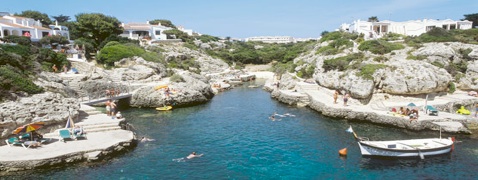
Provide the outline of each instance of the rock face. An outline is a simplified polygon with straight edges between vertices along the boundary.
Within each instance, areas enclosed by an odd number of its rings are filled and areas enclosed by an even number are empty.
[[[32,122],[37,122],[41,121],[45,122],[46,126],[59,124],[64,125],[69,116],[69,112],[71,109],[71,115],[73,118],[78,115],[79,103],[76,98],[67,98],[57,93],[46,92],[42,94],[37,94],[30,97],[22,98],[17,101],[11,101],[0,104],[0,120],[1,134],[0,138],[5,138],[12,133],[15,128]]]
[[[146,82],[153,82],[159,80],[166,75],[166,68],[163,64],[159,63],[149,62],[140,57],[135,57],[131,58],[125,58],[115,63],[115,66],[120,66],[110,73],[113,76],[112,79],[117,79],[123,81]]]
[[[325,60],[345,56],[355,51],[348,48],[341,53],[334,55],[325,55],[315,54],[318,49],[326,44],[323,43],[316,46],[312,51],[303,54],[294,60],[295,62],[300,61],[314,64],[316,68],[314,75],[314,79],[320,85],[332,89],[340,89],[349,92],[353,98],[362,99],[367,99],[375,92],[392,94],[397,95],[416,95],[430,93],[446,92],[451,82],[455,82],[458,88],[466,90],[478,90],[477,74],[478,70],[476,62],[478,51],[478,45],[465,44],[461,43],[430,43],[424,44],[421,48],[414,50],[411,46],[401,50],[392,51],[393,53],[382,55],[376,55],[369,52],[362,52],[364,55],[364,59],[358,60],[353,60],[349,65],[358,64],[382,64],[386,67],[376,70],[373,74],[373,80],[369,80],[362,77],[356,76],[360,69],[348,69],[344,71],[331,70],[325,71],[322,67]],[[456,81],[450,73],[444,68],[451,66],[463,66],[459,64],[468,64],[466,72],[460,80]],[[409,60],[410,55],[417,57],[425,57],[425,60]],[[374,60],[377,57],[387,60],[379,63]]]
[[[167,96],[164,89],[156,90],[155,88],[157,85],[146,86],[139,89],[134,93],[129,104],[133,107],[156,107],[166,105],[183,106],[187,106],[197,104],[204,103],[210,100],[214,95],[210,85],[207,83],[207,79],[199,75],[192,73],[187,72],[183,72],[179,74],[186,82],[178,82],[180,83],[173,82],[168,85],[171,93],[169,96]]]
[[[379,89],[386,93],[393,94],[408,94],[406,95],[422,94],[446,91],[449,83],[452,79],[451,75],[446,72],[446,70],[437,67],[421,61],[408,60],[403,62],[394,62],[389,64],[391,68],[387,68],[376,73],[381,79],[377,84],[380,84]]]

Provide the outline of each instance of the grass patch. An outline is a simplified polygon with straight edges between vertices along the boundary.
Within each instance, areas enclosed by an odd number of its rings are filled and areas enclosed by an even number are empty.
[[[373,74],[374,74],[376,70],[381,69],[387,67],[386,65],[382,64],[366,64],[361,66],[359,73],[358,71],[356,75],[365,79],[372,80],[373,80]]]

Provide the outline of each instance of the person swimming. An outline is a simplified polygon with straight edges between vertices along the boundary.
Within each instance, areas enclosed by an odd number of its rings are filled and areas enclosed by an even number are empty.
[[[143,136],[140,140],[141,142],[154,141],[156,140],[154,139],[147,138]]]
[[[197,157],[200,157],[204,154],[201,154],[197,155],[196,152],[193,152],[185,158],[190,159]]]

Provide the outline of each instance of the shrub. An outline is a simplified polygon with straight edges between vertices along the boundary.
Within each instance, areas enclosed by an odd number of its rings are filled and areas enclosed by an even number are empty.
[[[435,66],[440,68],[444,68],[445,66],[441,63],[437,61],[433,61],[431,64]]]
[[[356,75],[364,78],[365,79],[373,80],[373,75],[377,69],[379,69],[387,67],[386,65],[382,64],[364,64],[366,65],[362,65],[362,68],[361,66],[360,70]]]
[[[358,49],[363,51],[366,50],[367,50],[375,54],[384,54],[389,53],[394,50],[404,49],[403,48],[405,47],[403,45],[396,43],[392,43],[382,40],[368,40],[370,41],[365,41],[360,44],[358,48]]]
[[[28,37],[23,36],[9,35],[10,36],[6,36],[0,40],[10,43],[16,43],[20,45],[29,46],[31,45],[31,39]]]
[[[116,44],[117,45],[106,46],[102,49],[101,50],[98,56],[98,62],[101,63],[105,64],[109,66],[113,66],[115,61],[116,62],[124,58],[127,58],[135,56],[140,56],[145,53],[145,50],[133,44]],[[109,42],[114,44],[116,43],[111,42]]]
[[[451,95],[452,94],[456,91],[456,87],[454,83],[453,82],[449,82],[448,87],[448,91]]]
[[[331,46],[324,46],[320,48],[319,48],[316,53],[316,54],[329,55],[333,55],[338,54],[339,51],[337,51],[339,50]]]
[[[461,54],[464,59],[468,60],[472,60],[472,58],[468,55],[474,50],[470,48],[465,49],[461,48],[460,48],[458,52],[460,53],[458,54]]]
[[[18,73],[20,71],[14,67],[7,65],[4,65],[0,66],[0,86],[2,90],[3,90],[2,95],[2,97],[6,97],[9,95],[4,95],[3,93],[10,92],[15,92],[22,91],[26,92],[30,94],[35,94],[43,92],[42,88],[34,84],[31,79],[22,74]]]
[[[351,61],[355,60],[359,60],[360,62],[363,58],[365,56],[361,53],[356,53],[350,55],[336,58],[332,59],[325,60],[323,66],[323,67],[325,71],[336,70],[342,71],[346,69]]]
[[[373,60],[377,62],[383,62],[388,61],[388,58],[384,56],[378,56],[373,59]]]
[[[170,77],[170,81],[173,82],[179,83],[180,82],[185,82],[184,78],[180,75],[178,74],[174,74]]]
[[[386,35],[384,36],[380,39],[387,41],[393,41],[400,40],[404,38],[404,35],[399,34],[395,33],[386,33],[388,34],[384,34]]]

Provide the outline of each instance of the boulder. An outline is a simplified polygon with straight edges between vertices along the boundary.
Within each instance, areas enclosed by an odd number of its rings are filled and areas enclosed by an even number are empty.
[[[395,62],[390,63],[385,71],[381,71],[381,90],[386,93],[392,94],[403,95],[412,95],[446,91],[450,82],[452,81],[452,77],[445,69],[439,68],[428,63],[422,61],[408,60],[403,61]]]
[[[161,89],[157,90],[155,88],[157,85],[146,86],[141,88],[134,92],[132,97],[130,101],[130,106],[135,107],[156,107],[165,105],[182,106],[187,106],[204,103],[209,101],[214,95],[210,85],[207,83],[207,79],[199,75],[193,73],[185,72],[181,72],[180,75],[184,80],[186,82],[171,82],[168,85],[170,91],[169,96],[165,93],[165,89]]]

